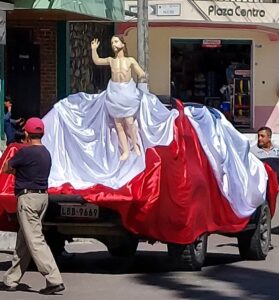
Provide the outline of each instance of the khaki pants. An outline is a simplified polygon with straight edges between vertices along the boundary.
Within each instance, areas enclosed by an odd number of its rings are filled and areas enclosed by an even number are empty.
[[[12,267],[4,274],[3,279],[4,283],[9,286],[17,286],[19,283],[27,268],[32,257],[39,271],[46,279],[46,286],[62,284],[62,279],[59,271],[51,251],[46,242],[42,230],[42,219],[46,211],[48,203],[48,194],[27,193],[18,197],[17,210],[18,219],[20,227],[17,237],[16,246],[12,260]]]

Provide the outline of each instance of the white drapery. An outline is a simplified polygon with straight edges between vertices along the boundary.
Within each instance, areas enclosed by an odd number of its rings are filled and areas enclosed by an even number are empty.
[[[214,110],[216,117],[205,107],[197,107],[185,107],[184,111],[190,120],[197,133],[202,146],[210,162],[217,180],[219,187],[224,195],[228,200],[235,213],[240,217],[246,217],[251,215],[255,210],[259,206],[265,201],[268,176],[265,169],[263,163],[250,152],[249,142],[245,136],[237,131],[227,119],[218,111]]]
[[[176,110],[169,111],[159,100],[156,96],[149,93],[144,93],[135,87],[135,83],[132,81],[125,84],[109,83],[106,91],[99,94],[93,94],[79,93],[71,95],[57,103],[54,107],[43,119],[45,126],[45,135],[42,142],[50,151],[52,158],[52,166],[49,179],[49,187],[58,187],[65,183],[69,183],[76,189],[81,189],[100,184],[113,188],[119,188],[145,169],[145,149],[160,145],[169,145],[173,139],[174,120],[179,115]],[[110,115],[112,97],[124,98],[133,93],[132,106],[139,107],[135,115],[136,123],[139,130],[139,139],[142,155],[138,156],[131,150],[129,158],[125,161],[119,161],[120,152],[113,118]],[[117,109],[121,112],[123,107],[120,103],[119,107],[113,106],[114,114]]]
[[[51,153],[52,159],[52,166],[49,181],[49,187],[58,187],[65,183],[69,183],[76,189],[83,189],[99,183],[112,188],[120,188],[145,169],[145,152],[147,148],[162,145],[169,145],[173,139],[174,120],[178,115],[178,110],[167,110],[156,96],[135,88],[135,84],[132,80],[129,84],[109,84],[107,90],[97,95],[82,93],[71,95],[57,103],[54,107],[43,119],[46,128],[43,142]],[[267,184],[267,174],[263,165],[249,150],[249,141],[231,125],[221,113],[217,112],[220,117],[214,118],[207,108],[186,107],[184,112],[190,120],[198,135],[199,139],[212,167],[220,189],[229,202],[234,212],[240,217],[246,217],[252,214],[258,206],[264,202]],[[139,107],[135,115],[135,122],[139,130],[139,143],[143,154],[139,156],[132,152],[126,161],[119,161],[120,152],[118,142],[118,138],[113,119],[110,115],[108,101],[112,100],[111,95],[122,97],[132,94],[134,95],[134,105]],[[117,111],[117,105],[112,109]],[[121,103],[118,110],[122,110]]]

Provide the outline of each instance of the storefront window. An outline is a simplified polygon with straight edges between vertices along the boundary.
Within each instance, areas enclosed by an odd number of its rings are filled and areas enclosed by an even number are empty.
[[[171,86],[172,96],[176,97],[185,102],[198,102],[222,110],[229,120],[237,127],[241,127],[250,128],[252,123],[251,70],[250,71],[251,59],[251,41],[219,40],[195,40],[173,39],[171,45]]]

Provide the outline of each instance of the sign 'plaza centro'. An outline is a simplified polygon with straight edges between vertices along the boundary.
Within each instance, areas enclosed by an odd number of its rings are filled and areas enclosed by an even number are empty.
[[[236,6],[234,9],[232,8],[219,7],[216,5],[210,5],[208,8],[208,15],[227,16],[233,16],[252,17],[265,17],[265,10],[261,9],[252,8],[246,9],[239,7],[241,6]]]

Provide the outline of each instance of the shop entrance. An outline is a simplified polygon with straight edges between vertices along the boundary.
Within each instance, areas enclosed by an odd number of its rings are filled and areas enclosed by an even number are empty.
[[[26,119],[32,116],[39,116],[40,112],[40,58],[39,45],[34,44],[32,41],[32,30],[25,28],[8,28],[7,37],[7,73],[6,95],[10,95],[13,102],[13,107],[12,114],[15,119],[22,117]]]
[[[251,51],[252,41],[234,40],[195,40],[173,39],[171,42],[171,94],[185,102],[196,102],[217,108],[223,111],[229,120],[237,127],[242,127],[249,128],[252,124],[252,96],[251,98],[252,75],[250,67],[252,58]]]

